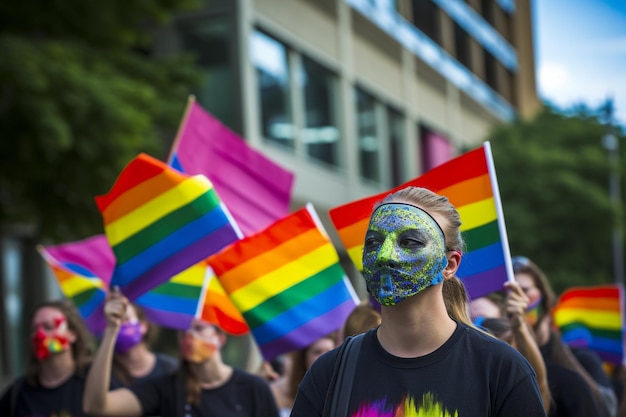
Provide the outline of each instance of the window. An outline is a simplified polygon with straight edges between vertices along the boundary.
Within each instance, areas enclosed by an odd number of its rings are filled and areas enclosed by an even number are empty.
[[[239,132],[239,122],[238,83],[237,72],[233,63],[234,55],[236,56],[235,43],[231,32],[233,28],[227,16],[216,16],[211,18],[187,22],[181,26],[181,41],[184,50],[193,52],[197,63],[204,71],[204,78],[196,93],[198,101],[208,111],[232,129]]]
[[[470,40],[469,36],[466,31],[461,28],[457,23],[454,23],[454,33],[455,49],[456,59],[463,65],[467,68],[471,70],[471,51]]]
[[[413,0],[413,22],[416,27],[438,44],[441,45],[441,41],[439,27],[439,21],[438,8],[432,0]]]
[[[423,172],[426,172],[451,159],[453,155],[453,146],[444,136],[422,125],[420,129],[422,165]]]
[[[360,175],[364,178],[377,182],[380,180],[379,157],[379,141],[377,132],[376,115],[376,103],[373,97],[359,89],[355,89],[356,109],[357,134],[358,142]]]
[[[258,83],[261,130],[264,140],[273,143],[292,149],[294,145],[295,132],[290,109],[289,92],[289,74],[287,48],[276,40],[258,31],[252,33],[251,47],[251,59],[256,71]]]
[[[485,79],[486,83],[493,89],[497,91],[498,86],[497,83],[497,78],[496,61],[494,57],[488,51],[484,50],[484,57]]]
[[[336,96],[337,92],[336,83],[336,77],[328,70],[307,57],[302,57],[302,82],[304,101],[304,128],[302,132],[302,140],[306,147],[306,152],[309,157],[333,166],[339,165],[339,131],[336,119]]]
[[[405,182],[404,163],[404,157],[405,127],[403,115],[397,111],[391,108],[387,108],[387,116],[388,130],[390,145],[391,180],[394,187],[399,185]]]

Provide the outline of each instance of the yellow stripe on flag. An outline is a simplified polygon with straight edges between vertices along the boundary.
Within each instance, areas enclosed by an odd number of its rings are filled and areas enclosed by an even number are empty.
[[[554,314],[555,323],[559,326],[563,326],[576,321],[583,323],[591,327],[600,329],[617,330],[621,331],[622,326],[620,314],[619,312],[600,312],[584,309],[569,309],[559,310],[557,309]]]
[[[60,285],[64,294],[68,297],[72,297],[83,292],[96,288],[103,288],[103,281],[96,279],[93,280],[78,276],[74,276],[74,277],[64,280]]]
[[[260,277],[249,284],[232,293],[231,298],[234,304],[243,312],[250,310],[275,295],[335,264],[338,262],[338,256],[332,244],[327,244],[297,259],[292,261],[277,269]],[[227,282],[228,277],[219,277],[222,282]]]
[[[174,283],[193,286],[202,286],[205,276],[207,266],[204,261],[194,265],[171,278],[168,282]]]
[[[211,185],[203,176],[195,176],[186,179],[175,187],[149,201],[145,204],[110,224],[106,225],[105,229],[108,240],[112,247],[132,236],[166,215],[186,205],[211,189]]]
[[[478,202],[466,205],[461,207],[457,207],[462,223],[460,228],[461,232],[479,227],[496,220],[497,216],[495,204],[493,197]]]

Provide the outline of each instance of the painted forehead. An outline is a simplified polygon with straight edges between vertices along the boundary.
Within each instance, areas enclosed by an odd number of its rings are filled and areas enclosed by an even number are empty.
[[[369,225],[370,229],[374,223],[385,222],[388,227],[397,227],[401,225],[405,225],[411,223],[425,227],[434,235],[438,234],[445,243],[445,235],[440,226],[430,214],[424,210],[416,206],[405,203],[385,203],[376,208],[372,214]]]

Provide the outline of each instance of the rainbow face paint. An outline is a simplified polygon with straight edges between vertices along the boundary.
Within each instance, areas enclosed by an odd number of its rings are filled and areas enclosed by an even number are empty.
[[[204,338],[198,337],[187,331],[180,342],[180,352],[183,359],[193,363],[201,363],[213,357],[218,348],[218,342],[216,338],[212,338],[209,340],[205,340]]]
[[[32,346],[35,357],[39,360],[43,360],[47,358],[52,354],[62,352],[71,348],[67,334],[68,329],[66,320],[63,317],[54,319],[54,324],[52,325],[46,323],[37,325],[36,330],[31,339]],[[53,329],[51,331],[47,330],[49,328]]]
[[[526,309],[525,316],[526,321],[531,327],[536,325],[543,312],[542,307],[542,297],[538,297],[534,302],[532,300],[529,304]]]
[[[372,215],[366,235],[363,256],[363,273],[369,293],[382,305],[394,305],[420,292],[430,286],[443,282],[443,271],[447,264],[445,240],[442,230],[434,219],[425,211],[412,205],[400,203],[391,203],[379,206]]]

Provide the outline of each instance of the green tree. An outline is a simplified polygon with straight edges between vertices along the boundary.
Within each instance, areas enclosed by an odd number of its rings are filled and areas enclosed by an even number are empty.
[[[0,172],[0,224],[20,222],[35,225],[40,237],[66,241],[102,232],[101,218],[96,208],[93,197],[107,192],[124,165],[142,151],[162,159],[180,121],[188,95],[200,79],[191,56],[165,57],[153,53],[152,35],[156,26],[166,24],[173,14],[196,6],[197,0],[153,0],[88,2],[77,0],[22,1],[4,2],[0,7]]]
[[[596,285],[613,281],[613,272],[611,231],[614,223],[614,214],[608,190],[609,167],[607,151],[602,144],[602,138],[607,129],[596,113],[582,107],[575,110],[575,114],[567,115],[546,106],[534,119],[527,121],[519,120],[495,129],[490,137],[509,241],[512,255],[524,255],[534,260],[546,273],[557,294],[574,285]]]

